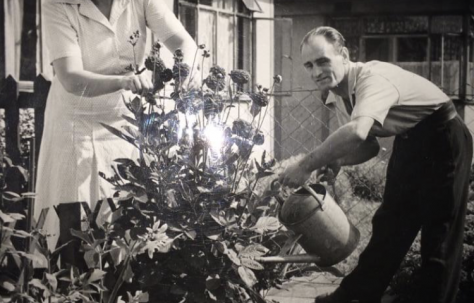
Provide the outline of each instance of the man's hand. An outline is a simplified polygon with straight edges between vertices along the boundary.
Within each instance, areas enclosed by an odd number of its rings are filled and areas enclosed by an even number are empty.
[[[308,180],[311,175],[312,171],[309,171],[307,166],[304,165],[304,157],[303,159],[287,167],[283,173],[279,177],[279,182],[282,186],[286,186],[292,188],[296,188],[301,186]]]
[[[337,161],[335,162],[327,165],[323,167],[317,171],[317,178],[319,182],[326,182],[329,184],[334,184],[336,178],[340,171],[341,167]]]

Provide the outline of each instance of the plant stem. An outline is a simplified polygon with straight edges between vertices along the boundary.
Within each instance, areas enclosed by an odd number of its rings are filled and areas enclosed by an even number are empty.
[[[228,105],[228,110],[226,118],[224,122],[224,124],[227,124],[228,118],[229,118],[230,112],[232,108],[231,106],[233,105],[234,98],[232,88],[230,81],[228,85],[229,89],[229,96],[231,101],[230,102],[229,107]]]
[[[259,180],[259,178],[257,178],[249,194],[249,196],[245,202],[243,209],[237,221],[237,225],[239,225],[241,219],[244,213],[249,201],[253,196],[254,191]]]
[[[192,79],[194,68],[195,63],[199,49],[200,48],[196,48],[196,49],[192,65],[189,77],[188,86],[187,84],[187,88],[188,90]]]
[[[124,265],[117,279],[117,280],[116,284],[115,284],[110,296],[109,299],[108,303],[114,303],[117,295],[118,291],[123,283],[124,282],[123,277],[128,267],[131,257],[131,253],[136,243],[137,242],[133,243],[132,248],[124,261]]]

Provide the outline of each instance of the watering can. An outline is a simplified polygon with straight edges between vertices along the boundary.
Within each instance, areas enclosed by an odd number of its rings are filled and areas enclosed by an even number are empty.
[[[285,200],[278,194],[277,199],[281,206],[279,213],[279,221],[290,230],[301,236],[298,242],[308,254],[317,256],[318,258],[312,259],[315,264],[322,267],[331,266],[340,262],[345,259],[354,251],[358,244],[360,237],[360,233],[356,227],[349,221],[345,214],[339,206],[328,193],[324,185],[317,183],[316,184],[304,185],[295,191]],[[308,255],[302,259],[311,259]],[[276,184],[276,180],[272,184],[273,188]]]

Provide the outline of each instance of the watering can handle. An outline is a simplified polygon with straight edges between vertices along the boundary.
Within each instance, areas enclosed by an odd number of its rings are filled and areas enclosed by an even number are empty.
[[[305,184],[305,185],[300,186],[310,193],[312,197],[316,199],[316,200],[320,206],[321,210],[324,210],[324,202],[319,198],[317,194],[310,186]],[[285,202],[283,198],[280,194],[276,194],[275,197],[278,203],[282,206],[284,203]],[[271,182],[271,189],[274,190],[275,190],[275,186],[280,185],[277,178]]]
[[[315,191],[309,185],[304,184],[304,185],[300,186],[310,193],[313,198],[318,202],[322,211],[324,210],[324,202],[320,199]]]
[[[283,205],[285,201],[284,199],[280,194],[280,188],[281,184],[278,181],[278,177],[271,182],[271,183],[270,187],[272,191],[274,191],[278,190],[278,194],[277,194],[274,196],[277,201],[280,205],[280,206],[284,206]],[[276,189],[276,186],[278,186],[278,189]]]

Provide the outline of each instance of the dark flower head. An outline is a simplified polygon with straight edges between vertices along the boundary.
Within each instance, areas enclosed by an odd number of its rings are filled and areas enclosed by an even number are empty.
[[[187,94],[176,93],[172,93],[171,96],[175,101],[178,110],[183,113],[196,113],[203,108],[203,101],[199,95],[200,92],[197,90],[191,90],[186,93]]]
[[[150,104],[152,105],[156,105],[156,99],[154,97],[153,93],[149,92],[151,93],[147,93],[145,96],[146,101]]]
[[[226,73],[225,69],[217,65],[216,65],[212,67],[211,67],[209,71],[212,74],[218,76],[216,75],[221,75],[221,77],[225,77],[224,76]]]
[[[155,52],[159,52],[159,51],[161,48],[162,47],[160,42],[158,41],[157,41],[153,44],[152,51]]]
[[[201,44],[197,47],[199,47],[199,49],[205,49],[206,45],[205,44]]]
[[[182,58],[184,55],[181,49],[177,48],[174,54],[174,56],[177,58]]]
[[[263,92],[259,92],[257,93],[252,93],[251,92],[250,97],[255,104],[261,107],[264,107],[268,105],[269,101],[267,94]]]
[[[259,131],[255,136],[254,134],[253,141],[255,145],[262,145],[264,143],[265,139],[264,135],[263,133]]]
[[[215,75],[214,74],[210,74],[204,81],[204,82],[208,88],[214,91],[222,91],[225,87],[225,79],[223,78],[219,78]]]
[[[253,102],[251,105],[250,112],[254,118],[256,116],[261,112],[261,109],[262,107],[258,105]]]
[[[170,68],[169,70],[168,68],[166,69],[162,72],[160,76],[162,81],[164,82],[168,82],[172,80],[173,78],[173,73]]]
[[[158,56],[154,55],[150,55],[152,56],[148,56],[145,61],[145,67],[149,70],[159,73],[163,72],[166,68],[164,61]]]
[[[283,80],[281,75],[275,75],[273,78],[275,83],[278,84],[280,84],[282,81]]]
[[[182,81],[188,77],[190,70],[189,64],[178,62],[177,61],[173,67],[173,79],[177,80],[177,81],[181,80]]]
[[[252,132],[253,134],[253,129],[252,125],[248,122],[241,119],[240,119],[233,121],[232,132],[232,133],[236,135],[246,139],[250,139]]]
[[[239,85],[241,85],[245,84],[249,82],[251,77],[249,73],[250,72],[248,72],[244,70],[232,70],[229,74],[233,82]]]
[[[224,105],[220,100],[215,100],[216,98],[211,94],[206,94],[204,97],[204,114],[206,118],[209,118],[209,116],[218,114],[219,113],[223,111]]]

